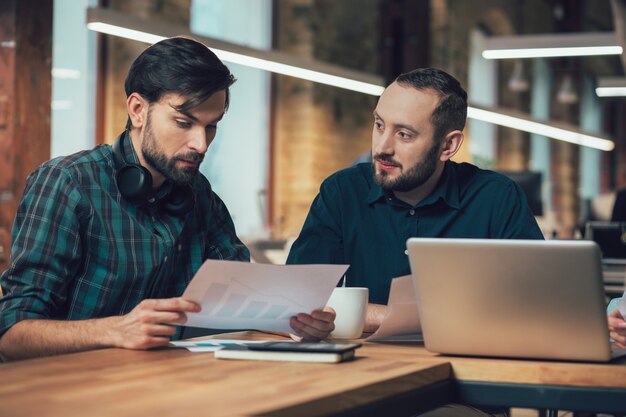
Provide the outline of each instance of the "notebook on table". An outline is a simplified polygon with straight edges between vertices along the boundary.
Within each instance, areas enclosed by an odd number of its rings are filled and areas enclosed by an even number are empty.
[[[229,345],[215,352],[215,357],[219,359],[229,359],[252,360],[275,361],[332,363],[344,362],[355,358],[355,350],[362,345],[358,343],[326,342],[304,342],[282,341],[270,341],[264,343],[252,344]]]
[[[626,351],[612,351],[609,337],[601,267],[601,253],[596,243],[589,241],[566,241],[410,238],[407,245],[413,280],[426,348],[431,351],[446,354],[587,361],[609,361],[613,357],[626,355]]]

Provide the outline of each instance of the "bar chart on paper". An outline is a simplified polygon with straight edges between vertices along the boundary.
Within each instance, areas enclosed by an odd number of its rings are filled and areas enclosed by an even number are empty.
[[[276,331],[290,331],[289,318],[300,312],[308,313],[315,309],[323,307],[340,279],[347,269],[348,265],[273,265],[214,260],[207,260],[198,271],[186,289],[183,297],[199,303],[202,307],[201,313],[187,313],[189,326],[219,329],[254,329]]]

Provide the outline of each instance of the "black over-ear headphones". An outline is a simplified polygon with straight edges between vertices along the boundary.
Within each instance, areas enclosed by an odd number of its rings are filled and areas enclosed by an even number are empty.
[[[139,164],[128,163],[124,155],[122,148],[122,142],[127,135],[125,132],[115,141],[112,147],[113,151],[113,156],[117,169],[116,179],[119,190],[123,197],[133,202],[140,204],[144,204],[148,203],[150,199],[154,198],[154,192],[152,186],[152,177],[150,171]],[[165,200],[163,204],[164,209],[170,214],[178,216],[184,215],[192,209],[194,205],[194,199],[193,192],[190,186],[174,186]]]

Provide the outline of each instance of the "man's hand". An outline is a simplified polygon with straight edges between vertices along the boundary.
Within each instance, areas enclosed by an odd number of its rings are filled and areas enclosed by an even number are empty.
[[[166,299],[147,299],[138,304],[133,310],[124,316],[116,317],[114,323],[108,331],[112,346],[130,349],[147,349],[160,346],[167,346],[171,337],[176,331],[175,324],[183,324],[187,321],[186,312],[200,312],[200,305],[179,297]]]
[[[620,349],[626,349],[626,322],[618,309],[614,309],[608,316],[608,320],[609,326],[610,336],[615,342],[616,347]]]
[[[326,307],[322,310],[315,310],[310,314],[300,313],[290,319],[290,325],[295,332],[296,336],[300,337],[303,341],[315,341],[327,338],[334,329],[334,322],[336,315],[334,310],[330,307]]]

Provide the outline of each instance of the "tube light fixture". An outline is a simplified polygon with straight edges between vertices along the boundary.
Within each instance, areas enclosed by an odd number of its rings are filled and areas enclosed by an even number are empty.
[[[338,66],[317,61],[303,59],[275,51],[265,51],[193,34],[193,37],[203,41],[221,59],[225,61],[307,80],[376,96],[380,95],[384,89],[381,77],[348,69]],[[151,28],[148,22],[142,22],[114,11],[97,8],[89,8],[87,18],[87,28],[99,32],[152,44],[166,38],[189,32],[186,28],[175,27],[170,25],[161,25]]]
[[[614,33],[594,32],[596,33],[575,33],[509,36],[501,37],[490,37],[486,39],[485,50],[481,53],[484,59],[509,59],[578,56],[611,55],[622,55],[623,49]]]
[[[87,22],[87,28],[97,32],[107,34],[150,44],[153,44],[167,38],[167,37],[141,31],[135,30],[120,26],[96,21],[96,22]]]
[[[53,67],[51,71],[52,77],[62,79],[79,79],[81,75],[81,74],[79,70],[69,68]]]
[[[596,88],[596,92],[597,96],[602,97],[622,97],[626,96],[626,86],[624,87],[600,87]]]
[[[382,77],[351,70],[335,65],[300,58],[280,52],[259,50],[232,43],[193,34],[192,36],[206,44],[222,60],[269,71],[377,96],[381,94],[384,90]],[[87,27],[95,31],[151,44],[166,38],[188,33],[188,29],[169,25],[155,24],[117,12],[95,7],[87,10]],[[614,146],[610,140],[594,137],[577,132],[575,127],[556,128],[524,117],[516,118],[496,112],[469,106],[467,117],[521,130],[604,150],[611,150]]]
[[[603,77],[598,79],[598,85],[596,91],[597,96],[602,97],[622,97],[626,96],[626,77]]]
[[[606,138],[591,135],[581,131],[550,125],[533,120],[526,115],[520,114],[510,111],[506,114],[501,110],[497,112],[486,108],[481,108],[474,106],[468,108],[468,117],[479,120],[544,136],[564,141],[605,151],[611,151],[615,147],[614,142]]]

